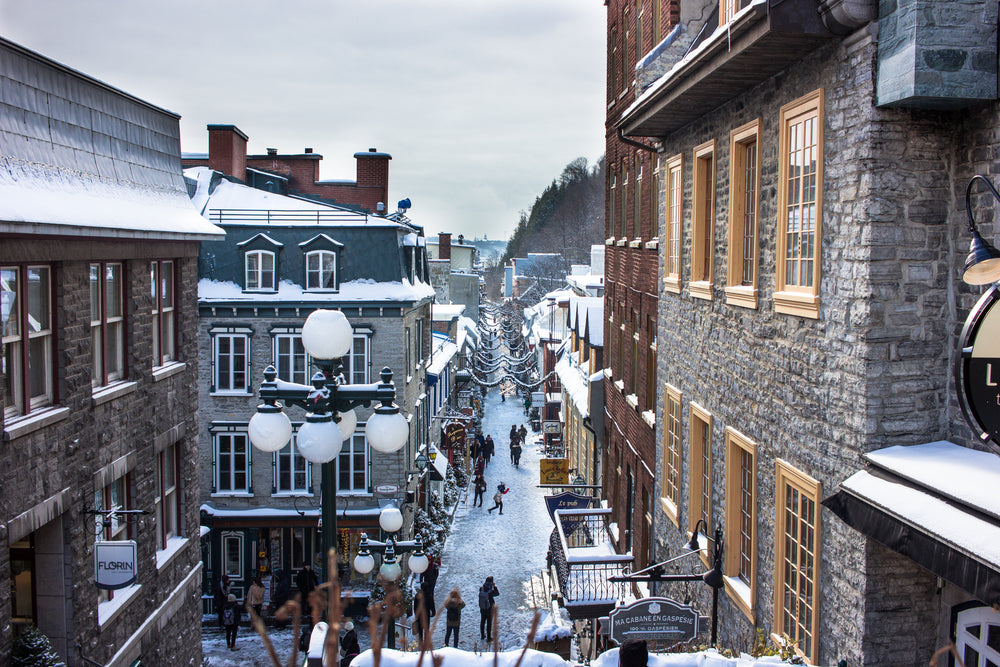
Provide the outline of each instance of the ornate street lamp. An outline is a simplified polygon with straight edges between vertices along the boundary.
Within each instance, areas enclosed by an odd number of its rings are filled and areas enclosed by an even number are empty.
[[[1000,203],[1000,194],[988,179],[981,175],[974,175],[967,186],[966,199],[966,206],[969,229],[972,235],[972,241],[970,245],[970,251],[963,270],[963,279],[966,283],[974,285],[982,285],[994,283],[1000,280],[1000,253],[980,235],[976,227],[971,206],[971,195],[974,184],[979,180],[986,185],[996,200]]]
[[[322,465],[322,546],[324,554],[335,548],[336,530],[336,477],[333,462],[340,453],[343,442],[353,436],[357,422],[355,407],[369,407],[374,400],[380,402],[366,424],[365,433],[369,445],[378,452],[393,453],[404,446],[408,436],[408,423],[394,402],[396,395],[390,368],[382,368],[379,384],[344,384],[342,357],[350,351],[354,331],[343,312],[334,310],[316,310],[306,319],[301,332],[303,346],[318,370],[307,385],[278,380],[274,365],[264,369],[264,380],[258,393],[262,402],[248,424],[248,433],[252,444],[263,452],[277,452],[291,439],[292,426],[279,401],[307,410],[305,421],[298,431],[297,446],[300,455],[310,462]]]

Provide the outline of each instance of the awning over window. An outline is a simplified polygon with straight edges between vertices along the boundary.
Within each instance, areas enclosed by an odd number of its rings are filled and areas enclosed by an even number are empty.
[[[912,560],[923,567],[974,595],[987,604],[1000,604],[1000,492],[1000,455],[964,448],[949,442],[942,441],[917,446],[888,448],[865,455],[868,467],[845,480],[837,493],[822,503],[853,528]]]

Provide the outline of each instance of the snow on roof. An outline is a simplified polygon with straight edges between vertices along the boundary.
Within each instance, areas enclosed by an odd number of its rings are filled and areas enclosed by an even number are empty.
[[[575,364],[570,362],[570,357],[575,355],[565,354],[556,363],[555,370],[562,386],[562,390],[568,395],[574,406],[581,416],[585,418],[589,416],[589,385],[585,373]]]
[[[946,441],[937,441],[925,444],[912,446],[894,446],[868,453],[864,456],[870,463],[966,505],[1000,519],[1000,494],[996,493],[1000,485],[1000,455],[974,450]]]
[[[568,663],[556,654],[527,649],[522,662],[522,650],[503,651],[495,654],[488,651],[476,652],[448,647],[433,650],[434,657],[441,659],[441,667],[514,667],[519,664],[523,667],[568,667],[573,663]],[[406,652],[382,648],[380,658],[380,667],[416,667],[421,660],[424,667],[429,667],[431,660],[429,656],[421,657],[420,651],[410,651]],[[371,649],[366,649],[351,662],[352,667],[373,667],[374,661]]]
[[[457,344],[460,350],[464,349],[468,340],[473,346],[478,345],[479,339],[478,325],[470,318],[460,315],[458,319]]]
[[[603,305],[603,301],[600,305],[589,308],[587,312],[588,342],[592,347],[603,347],[604,318]]]
[[[427,373],[431,375],[440,375],[444,370],[448,364],[457,354],[459,350],[458,345],[446,337],[442,338],[435,334],[434,339],[436,344],[427,367]]]
[[[337,241],[333,239],[325,233],[321,233],[314,236],[309,239],[298,244],[300,247],[304,247],[310,245],[318,239],[324,239],[333,245],[342,248],[344,247],[344,244]]]
[[[263,233],[258,233],[252,237],[243,241],[237,243],[236,246],[242,246],[246,245],[250,243],[258,238],[263,238],[271,244],[277,247],[283,247],[284,244]]]
[[[265,518],[274,517],[295,518],[303,516],[319,517],[321,512],[320,508],[303,509],[299,510],[293,508],[283,509],[279,508],[263,507],[236,509],[222,509],[206,503],[201,505],[200,510],[211,516],[222,517],[232,517],[251,518],[256,517]],[[338,509],[337,516],[372,517],[378,517],[381,511],[382,507],[366,507],[368,508]]]
[[[449,304],[433,303],[431,307],[433,321],[449,321],[458,318],[465,310],[465,306],[461,304]]]
[[[568,619],[564,618],[565,614],[564,608],[557,611],[561,615],[556,615],[549,611],[543,611],[534,637],[536,641],[554,641],[561,638],[571,637],[572,633],[572,628]]]
[[[376,302],[380,301],[391,302],[417,301],[435,296],[434,288],[422,282],[411,283],[405,279],[401,282],[378,282],[368,279],[363,279],[342,283],[338,292],[307,292],[301,286],[285,280],[281,281],[276,293],[245,292],[237,283],[200,279],[198,286],[199,302],[206,304],[240,302],[256,302],[265,301],[270,303],[283,301],[298,302],[348,302],[355,301]]]

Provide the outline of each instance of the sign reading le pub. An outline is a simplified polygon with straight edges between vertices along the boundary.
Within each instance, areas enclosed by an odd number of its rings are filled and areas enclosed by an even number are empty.
[[[1000,291],[995,284],[980,299],[966,320],[961,337],[961,347],[956,364],[955,373],[957,394],[966,419],[981,442],[993,440],[994,445],[1000,444],[1000,305]]]
[[[95,583],[98,588],[109,590],[121,589],[130,585],[136,581],[136,541],[98,541],[95,545]]]
[[[642,639],[658,641],[685,642],[693,640],[698,635],[699,614],[689,605],[684,605],[668,598],[653,597],[642,599],[628,606],[617,608],[609,614],[611,636],[619,645],[630,639]]]

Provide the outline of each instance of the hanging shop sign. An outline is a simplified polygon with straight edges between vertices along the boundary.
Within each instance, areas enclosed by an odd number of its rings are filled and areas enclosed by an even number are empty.
[[[561,422],[557,420],[546,420],[542,422],[542,432],[545,434],[560,434],[562,430],[561,427]]]
[[[555,524],[555,510],[565,510],[586,509],[590,507],[594,497],[582,495],[571,491],[565,491],[558,494],[545,496],[545,501],[547,509],[551,519]]]
[[[98,541],[95,545],[95,583],[98,588],[109,590],[116,590],[132,585],[136,580],[137,549],[136,542],[132,540],[126,541]]]
[[[539,461],[540,473],[540,484],[561,484],[568,485],[569,481],[569,468],[568,459],[562,458],[546,458]]]
[[[531,392],[531,407],[540,408],[545,406],[545,392]]]
[[[381,484],[376,486],[375,487],[375,493],[385,495],[394,494],[399,492],[399,484]]]
[[[1000,447],[1000,305],[1000,291],[995,284],[980,299],[966,320],[960,339],[960,353],[956,362],[955,373],[956,390],[964,416],[978,439],[985,444],[991,441],[994,447]]]
[[[685,642],[695,639],[698,633],[699,615],[692,607],[668,598],[652,597],[642,599],[630,605],[617,608],[609,614],[610,635],[619,645],[630,639],[642,639],[658,641]],[[602,632],[606,631],[602,622]]]
[[[457,422],[450,422],[445,429],[445,436],[443,442],[443,449],[448,450],[453,450],[464,451],[466,436],[465,426],[461,423]]]

